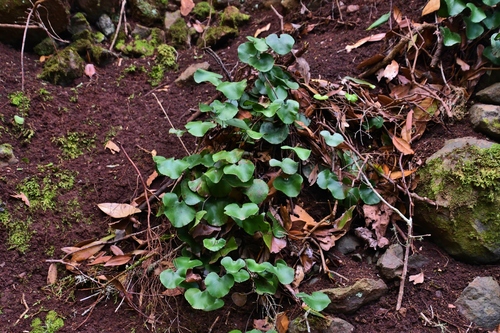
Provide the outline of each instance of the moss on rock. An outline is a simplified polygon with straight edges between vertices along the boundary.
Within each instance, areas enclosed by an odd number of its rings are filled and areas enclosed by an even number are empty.
[[[210,27],[206,30],[204,38],[200,38],[198,41],[198,47],[204,47],[215,46],[226,41],[231,38],[238,36],[238,30],[234,28],[226,26],[219,26],[217,27]]]
[[[181,47],[186,45],[188,41],[189,35],[189,29],[184,19],[183,18],[179,18],[172,24],[168,31],[168,34],[170,39],[175,46],[179,46]]]
[[[214,9],[208,2],[204,1],[203,1],[196,4],[192,11],[192,14],[196,16],[199,20],[203,20],[207,18],[211,13],[214,13]]]
[[[78,53],[72,47],[68,47],[49,59],[45,64],[42,73],[38,75],[38,78],[48,81],[54,84],[65,85],[70,84],[75,79],[83,75],[85,63]]]
[[[232,27],[238,27],[245,23],[249,21],[250,17],[250,15],[245,14],[241,13],[239,9],[237,7],[233,6],[227,6],[221,16],[221,20],[222,24]]]

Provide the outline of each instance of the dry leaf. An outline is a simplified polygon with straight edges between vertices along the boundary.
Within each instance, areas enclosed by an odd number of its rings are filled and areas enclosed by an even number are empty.
[[[403,177],[406,177],[410,175],[416,171],[418,169],[415,169],[411,170],[405,170],[404,172],[398,171],[397,171],[390,173],[389,177],[394,180],[399,179]]]
[[[279,238],[273,237],[272,239],[270,252],[273,253],[278,253],[284,248],[288,245],[287,244],[286,238]]]
[[[48,269],[47,282],[49,285],[53,284],[57,282],[57,274],[58,276],[57,270],[57,266],[55,263],[51,263]]]
[[[183,294],[183,288],[178,287],[174,289],[168,289],[162,292],[162,296],[163,295],[171,297],[181,295]]]
[[[262,28],[257,29],[255,33],[254,32],[254,37],[258,37],[262,32],[265,32],[269,30],[271,25],[271,23],[268,23],[267,25]]]
[[[93,64],[86,64],[84,71],[85,75],[86,75],[90,78],[96,74],[96,72],[95,68]]]
[[[348,53],[351,52],[352,49],[357,48],[362,45],[368,42],[373,42],[382,40],[385,36],[385,33],[379,33],[381,34],[371,35],[369,36],[361,39],[354,44],[350,45],[347,45],[345,48]]]
[[[469,65],[461,59],[457,57],[456,59],[456,63],[460,66],[462,71],[464,71],[464,72],[469,70],[470,69],[470,65]]]
[[[141,210],[128,204],[108,203],[102,203],[97,205],[99,206],[98,207],[106,214],[114,218],[122,218],[141,212]]]
[[[397,22],[399,25],[402,22],[403,18],[403,16],[401,12],[398,7],[394,6],[392,10],[392,14],[395,22]]]
[[[285,312],[281,312],[276,315],[276,329],[278,332],[279,333],[285,333],[288,331],[289,325],[289,320]]]
[[[247,301],[247,294],[245,293],[234,292],[231,296],[231,298],[233,302],[236,306],[241,307],[245,305]]]
[[[124,255],[124,253],[119,247],[115,245],[111,245],[110,248],[111,252],[115,255],[117,256],[122,255]]]
[[[348,14],[349,13],[352,13],[358,11],[360,7],[358,6],[360,5],[348,5],[346,10]]]
[[[102,249],[104,245],[102,244],[98,244],[96,245],[87,247],[81,250],[77,251],[72,254],[72,261],[78,262],[86,260],[95,254]]]
[[[440,9],[440,0],[429,0],[427,4],[425,6],[422,12],[422,16],[432,13]]]
[[[30,207],[30,203],[29,200],[26,195],[22,192],[19,192],[21,193],[15,195],[11,195],[11,197],[15,198],[20,199],[29,207]]]
[[[392,138],[392,142],[395,148],[402,153],[404,154],[402,155],[410,155],[414,154],[414,152],[411,148],[409,143],[403,139],[398,137],[394,135]]]
[[[111,256],[102,256],[95,259],[95,260],[88,264],[90,266],[106,263],[108,261],[113,257]]]
[[[152,183],[158,176],[158,174],[156,170],[152,172],[149,176],[146,181],[146,185],[149,187],[150,187]]]
[[[120,148],[112,141],[110,140],[106,143],[105,148],[106,150],[106,148],[110,150],[112,154],[114,154],[120,152]]]
[[[305,278],[305,273],[303,268],[301,265],[297,265],[295,270],[295,274],[294,279],[291,285],[294,289],[297,289]]]
[[[363,205],[363,212],[366,225],[371,227],[375,232],[378,247],[382,248],[386,246],[387,240],[385,236],[387,228],[390,222],[393,211],[390,207],[381,201],[378,205]],[[396,200],[394,197],[389,197],[385,199],[391,204],[395,204]]]
[[[203,33],[204,29],[204,26],[202,24],[198,23],[193,23],[193,26],[196,31],[196,32],[201,33]]]
[[[127,263],[131,260],[131,255],[119,255],[112,258],[105,263],[104,266],[108,267],[111,266],[118,266],[123,265]]]
[[[263,319],[254,319],[253,323],[253,327],[258,330],[265,332],[269,331],[269,330],[273,329],[273,327],[272,323],[270,323],[267,317]]]
[[[409,276],[409,280],[411,283],[412,281],[414,285],[423,283],[424,281],[424,274],[422,271],[421,273],[415,275],[411,275]]]
[[[60,249],[67,254],[70,254],[80,250],[82,248],[78,247],[64,247]]]
[[[181,0],[181,6],[180,11],[182,16],[186,16],[189,15],[192,10],[195,6],[193,0]]]
[[[404,125],[401,130],[401,137],[407,142],[411,142],[412,136],[412,132],[413,114],[413,110],[410,110],[407,115],[407,117]]]
[[[384,71],[384,75],[383,76],[385,77],[390,81],[396,77],[399,71],[399,64],[394,60],[389,64],[387,65]]]

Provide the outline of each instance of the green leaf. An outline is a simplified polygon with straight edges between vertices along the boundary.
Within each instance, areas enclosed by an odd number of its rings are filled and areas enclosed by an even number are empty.
[[[223,76],[219,74],[215,73],[205,70],[201,69],[197,69],[195,73],[194,74],[194,79],[196,83],[207,82],[211,82],[214,86],[218,86],[222,81],[220,80]]]
[[[209,169],[203,174],[213,183],[216,184],[218,184],[222,178],[224,174],[222,169],[214,167],[213,167]]]
[[[178,271],[185,272],[189,269],[202,266],[203,264],[200,260],[194,259],[196,260],[193,260],[189,257],[182,256],[174,259],[173,262]]]
[[[366,204],[371,205],[375,205],[379,203],[381,201],[378,195],[368,186],[364,184],[363,183],[360,187],[359,192],[361,200]]]
[[[337,180],[337,176],[329,170],[323,170],[318,174],[317,181],[318,186],[323,189],[328,189],[332,194],[334,198],[338,200],[342,200],[346,198],[346,192],[344,186],[341,182]]]
[[[306,161],[309,157],[311,153],[311,151],[312,150],[299,147],[292,147],[288,146],[284,145],[286,146],[281,146],[281,149],[288,150],[293,150],[302,161]]]
[[[259,208],[256,204],[252,203],[245,203],[240,207],[237,203],[233,203],[226,206],[225,206],[224,210],[225,214],[231,217],[236,218],[240,220],[244,220],[249,217],[258,213]]]
[[[473,40],[477,38],[483,34],[484,30],[482,24],[472,22],[469,18],[465,17],[463,17],[466,27],[466,35],[468,40]]]
[[[352,205],[351,207],[342,214],[340,218],[337,219],[338,222],[335,228],[339,229],[343,229],[348,222],[351,221],[353,212],[356,207],[356,205]]]
[[[295,41],[292,36],[291,36],[287,34],[281,34],[279,37],[275,34],[270,34],[272,35],[267,36],[265,40],[268,45],[273,49],[273,51],[280,55],[285,55],[289,53],[292,49],[294,45]]]
[[[500,0],[482,0],[482,1],[484,4],[492,7],[498,4],[499,2],[500,4]]]
[[[228,273],[231,274],[233,277],[235,282],[240,283],[244,282],[250,279],[250,274],[245,270],[240,270],[240,271],[233,273]]]
[[[448,15],[453,17],[461,13],[466,7],[465,3],[461,0],[444,0],[446,4],[448,12]]]
[[[214,237],[211,238],[203,239],[203,244],[205,248],[213,252],[219,251],[221,249],[226,245],[226,240],[222,238],[221,239],[217,239]]]
[[[259,52],[256,48],[254,43],[250,42],[247,42],[239,45],[237,50],[239,59],[244,63],[248,64],[251,58],[254,58]]]
[[[268,269],[268,271],[269,271],[277,276],[280,283],[285,284],[289,284],[293,282],[295,273],[294,269],[288,266],[284,260],[280,259],[278,260],[277,260],[275,265]]]
[[[329,97],[327,95],[315,94],[313,96],[314,99],[322,101],[327,100]]]
[[[492,13],[485,19],[484,19],[482,23],[490,30],[498,28],[500,25],[500,11],[498,10],[497,10]]]
[[[264,214],[257,214],[259,215],[254,215],[249,217],[245,219],[244,220],[235,218],[235,223],[245,230],[245,232],[249,234],[249,235],[253,235],[257,232],[261,232],[266,233],[270,229],[270,225],[264,219]]]
[[[261,264],[259,264],[253,259],[245,259],[246,264],[249,271],[255,273],[261,273],[265,271],[266,271],[266,266]]]
[[[262,52],[268,51],[269,47],[266,43],[265,39],[261,38],[251,37],[253,36],[248,36],[246,37],[251,43],[252,41],[253,45],[257,51]]]
[[[190,169],[200,164],[208,168],[209,167],[213,166],[214,162],[212,158],[212,154],[208,153],[207,154],[206,151],[199,154],[194,154],[187,156],[183,158],[185,161],[189,163],[189,167]]]
[[[207,183],[207,181],[206,177],[201,177],[199,178],[198,178],[188,182],[189,187],[193,192],[197,193],[203,197],[206,197],[210,195],[210,192]]]
[[[265,53],[258,56],[250,57],[248,60],[248,64],[255,68],[256,69],[261,72],[267,72],[271,70],[273,68],[274,64],[274,59],[271,54]]]
[[[471,11],[469,18],[471,22],[478,23],[482,21],[487,17],[485,13],[482,9],[477,7],[472,3],[467,3],[466,5]]]
[[[287,177],[279,176],[274,180],[273,185],[276,189],[282,192],[286,195],[290,197],[297,197],[301,190],[301,187],[303,180],[302,176],[298,174],[294,174]]]
[[[384,14],[378,19],[369,26],[366,30],[370,30],[375,28],[385,23],[389,20],[391,13],[392,12],[387,12],[389,13]]]
[[[268,84],[266,84],[266,93],[270,100],[274,102],[276,100],[280,100],[280,107],[286,106],[283,102],[288,96],[288,92],[286,88],[282,86],[275,86],[273,87]]]
[[[324,130],[319,133],[324,137],[324,138],[327,145],[331,147],[336,147],[345,141],[342,135],[338,133],[331,134],[329,131]]]
[[[266,182],[260,179],[254,179],[251,186],[247,188],[243,191],[245,195],[249,198],[252,203],[259,204],[263,202],[267,197],[269,193],[269,188]]]
[[[185,133],[186,131],[178,129],[170,128],[169,130],[169,134],[173,134],[179,137],[182,137]]]
[[[214,226],[221,226],[227,223],[229,217],[224,213],[224,209],[230,202],[226,200],[222,200],[215,198],[209,198],[205,203],[204,208],[207,212],[205,218],[208,224]]]
[[[23,125],[25,121],[26,120],[22,117],[17,115],[14,115],[14,122],[18,125]]]
[[[215,310],[220,308],[225,304],[222,300],[214,297],[206,290],[202,292],[197,288],[190,288],[184,293],[185,298],[194,309],[209,311]]]
[[[192,206],[204,201],[204,198],[199,195],[191,190],[188,185],[188,180],[184,179],[181,184],[181,195],[184,201],[187,205]]]
[[[236,273],[245,267],[245,263],[243,259],[239,258],[235,261],[230,257],[224,257],[221,261],[221,265],[225,268],[227,273],[233,274]]]
[[[223,82],[218,85],[216,89],[221,92],[226,96],[226,98],[233,100],[238,100],[242,95],[246,88],[247,84],[247,80],[245,78],[244,80],[237,82]]]
[[[297,101],[288,99],[278,110],[277,113],[279,118],[286,124],[292,124],[297,118],[297,114],[299,110],[299,104]]]
[[[266,141],[272,144],[279,144],[283,142],[288,136],[289,132],[288,125],[282,124],[284,125],[276,124],[269,122],[264,122],[259,129],[259,133],[261,133]]]
[[[246,182],[252,179],[253,178],[253,174],[255,170],[255,165],[250,161],[246,159],[243,159],[238,162],[238,164],[233,164],[225,166],[223,170],[225,174],[229,174],[234,175],[239,178],[242,182]]]
[[[325,293],[316,291],[309,295],[308,294],[301,292],[296,294],[296,296],[300,298],[312,309],[319,312],[325,309],[331,302],[330,298]]]
[[[215,123],[211,122],[195,121],[194,121],[187,123],[185,126],[188,132],[192,135],[196,137],[202,137],[211,129],[217,126]]]
[[[256,293],[260,295],[267,294],[273,295],[276,293],[279,282],[277,277],[274,275],[269,273],[264,276],[265,277],[259,276],[253,279],[254,284]]]
[[[187,225],[194,220],[196,214],[196,210],[189,206],[183,201],[179,202],[176,193],[167,193],[163,195],[162,201],[164,208],[164,213],[170,221],[174,227],[179,228]]]
[[[227,295],[234,284],[234,280],[233,276],[228,274],[221,277],[218,276],[215,272],[211,272],[206,276],[205,281],[206,286],[209,293],[213,296],[218,298],[223,297]]]
[[[181,159],[177,160],[174,158],[166,158],[162,156],[156,156],[152,158],[156,165],[157,169],[160,174],[168,177],[172,179],[178,179],[189,166],[189,163]]]
[[[218,119],[224,121],[234,118],[234,117],[238,112],[239,111],[237,106],[232,103],[228,102],[223,103],[217,100],[211,104],[211,105],[215,114],[216,114]]]
[[[160,273],[160,280],[163,285],[168,289],[174,289],[180,285],[185,279],[185,276],[181,276],[179,271],[175,271],[175,273],[172,269],[168,269],[163,271]]]
[[[212,258],[210,260],[210,264],[212,264],[216,262],[220,257],[223,257],[227,255],[231,252],[238,249],[239,247],[234,237],[231,237],[227,242],[225,247],[219,251],[213,254]]]
[[[345,76],[341,81],[348,80],[360,85],[364,85],[370,88],[371,89],[375,89],[376,87],[376,86],[364,80],[348,76]]]
[[[352,94],[348,93],[344,93],[346,94],[344,95],[347,101],[352,103],[356,103],[357,102],[359,97],[354,93]]]
[[[277,166],[281,168],[282,171],[286,174],[291,175],[297,173],[298,169],[298,162],[296,162],[289,158],[286,158],[281,161],[275,159],[271,159],[269,162],[270,166],[275,167]]]
[[[242,156],[243,156],[244,150],[236,148],[228,152],[228,151],[223,150],[216,153],[212,155],[213,160],[214,162],[223,161],[234,164],[241,160]]]

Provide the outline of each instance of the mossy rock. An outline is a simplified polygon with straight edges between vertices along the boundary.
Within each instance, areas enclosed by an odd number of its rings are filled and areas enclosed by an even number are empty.
[[[432,237],[443,249],[456,258],[462,261],[478,264],[496,263],[500,261],[500,145],[489,141],[472,138],[462,138],[447,141],[442,149],[428,159],[425,166],[418,173],[420,178],[416,192],[421,196],[426,197],[436,202],[437,207],[425,203],[421,201],[415,201],[415,223],[420,232],[430,233]]]
[[[158,7],[156,1],[152,0],[132,0],[130,4],[131,5],[133,17],[138,20],[142,24],[148,26],[152,26],[159,22],[163,19],[163,15],[162,11]]]
[[[233,6],[229,6],[224,9],[224,10],[221,16],[221,21],[223,25],[225,25],[236,28],[242,25],[250,20],[250,15],[245,14],[241,13],[239,9],[237,7]]]
[[[189,37],[189,28],[183,18],[178,18],[170,27],[167,32],[169,40],[177,47],[183,47],[187,45]]]
[[[230,39],[234,38],[238,36],[238,29],[226,26],[218,26],[216,27],[210,27],[207,29],[203,38],[198,39],[198,47],[214,47],[226,42]]]
[[[33,51],[38,55],[41,56],[45,56],[53,54],[55,51],[55,44],[53,40],[51,38],[47,37],[34,47]]]
[[[211,13],[214,14],[215,10],[208,2],[204,1],[203,1],[196,4],[192,11],[192,13],[195,17],[201,21],[206,19]]]
[[[54,84],[63,85],[67,85],[73,82],[73,80],[83,75],[85,63],[76,50],[70,47],[68,47],[61,51],[56,55],[52,57],[45,63],[44,68],[41,74],[39,74],[38,78],[48,81]]]
[[[76,35],[86,30],[91,32],[91,27],[84,14],[80,12],[77,13],[71,17],[71,22],[70,26],[68,30],[72,35]]]
[[[138,40],[134,40],[126,44],[124,40],[119,40],[116,44],[115,48],[123,53],[128,56],[139,57],[143,56],[148,57],[153,55],[155,51],[155,47],[147,40],[142,39]]]
[[[78,6],[87,16],[88,19],[93,23],[97,21],[99,17],[103,14],[114,15],[118,14],[120,12],[120,8],[121,0],[105,0],[107,1],[99,0],[77,0]]]

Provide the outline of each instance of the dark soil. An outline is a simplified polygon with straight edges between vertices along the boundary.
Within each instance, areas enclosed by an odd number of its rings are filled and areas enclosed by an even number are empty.
[[[126,304],[119,305],[122,297],[114,296],[96,303],[91,291],[47,288],[48,259],[60,259],[64,254],[61,248],[106,235],[110,219],[97,208],[98,203],[108,202],[125,203],[141,194],[142,190],[135,168],[146,178],[155,170],[150,152],[154,150],[162,157],[183,157],[185,153],[177,138],[169,133],[170,126],[154,96],[159,98],[175,128],[182,128],[199,103],[209,100],[215,92],[206,85],[187,85],[179,88],[172,81],[203,52],[193,48],[179,51],[179,72],[169,72],[159,89],[152,89],[145,73],[124,74],[123,69],[133,64],[149,68],[148,59],[124,59],[97,69],[97,75],[91,79],[83,77],[67,88],[43,83],[36,78],[42,67],[37,56],[25,54],[25,89],[32,102],[25,125],[34,130],[34,135],[29,142],[22,142],[11,121],[18,110],[9,103],[8,95],[21,89],[20,50],[0,44],[0,125],[1,143],[12,144],[19,163],[0,169],[0,196],[3,206],[17,223],[27,223],[28,216],[32,216],[29,228],[33,233],[25,254],[7,248],[8,230],[0,225],[0,332],[28,332],[33,318],[44,318],[47,310],[54,310],[65,318],[65,327],[58,332],[147,332],[153,330],[147,319]],[[398,289],[397,283],[389,281],[389,292],[379,300],[362,308],[352,315],[338,315],[355,326],[355,332],[481,332],[459,315],[453,304],[463,289],[475,276],[492,276],[500,280],[500,266],[474,266],[455,261],[427,239],[416,244],[416,250],[429,260],[422,270],[426,281],[420,285],[406,284],[402,311],[395,312]],[[365,28],[379,16],[389,11],[389,1],[351,1],[361,6],[355,13],[343,13],[343,20],[327,19],[332,7],[331,1],[313,1],[317,6],[312,17],[291,13],[286,16],[285,22],[317,25],[310,33],[295,36],[299,44],[309,42],[309,49],[305,56],[311,68],[311,77],[336,81],[346,75],[357,76],[356,64],[380,51],[381,44],[373,42],[346,54],[345,47],[368,35]],[[158,332],[228,332],[232,329],[251,329],[253,320],[262,318],[263,312],[255,297],[249,299],[245,307],[239,308],[230,302],[221,310],[208,313],[192,310],[182,296],[163,298],[165,311],[156,316]],[[50,175],[55,170],[69,170],[77,173],[74,189],[59,193],[56,209],[33,211],[11,196],[17,193],[16,187],[25,179]],[[252,15],[251,23],[243,28],[239,37],[216,50],[227,68],[232,69],[237,63],[236,47],[259,28],[271,23],[270,32],[279,32],[280,24],[276,15],[269,9],[255,8],[259,1],[248,1],[243,8]],[[477,136],[466,121],[448,125],[434,124],[414,147],[418,156],[423,159],[442,147],[445,139],[472,135]],[[377,278],[377,271],[373,263],[378,253],[358,249],[363,261],[359,262],[350,257],[342,257],[337,272],[349,279],[350,283],[364,277]],[[65,158],[55,139],[71,132],[85,133],[87,138],[95,137],[95,144],[84,148],[84,154],[76,159]],[[391,1],[411,18],[418,20],[425,0],[405,1]],[[277,311],[286,311],[290,319],[303,313],[283,293],[277,301]],[[305,291],[312,291],[341,284],[316,277],[306,282]],[[109,138],[120,143],[130,157],[130,162],[123,152],[113,154],[103,146]],[[213,71],[221,72],[215,60],[206,54],[202,57],[211,63]],[[39,92],[43,87],[54,98],[45,101]],[[182,139],[190,150],[195,149],[195,142],[186,138]],[[59,264],[59,279],[69,274]],[[79,202],[79,207],[71,206],[70,202]]]

